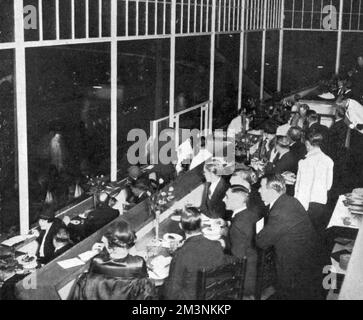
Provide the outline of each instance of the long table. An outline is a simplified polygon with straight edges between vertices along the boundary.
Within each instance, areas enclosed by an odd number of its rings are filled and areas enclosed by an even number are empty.
[[[107,225],[83,241],[74,246],[74,247],[33,274],[16,284],[16,294],[19,299],[30,300],[58,300],[65,297],[64,292],[68,290],[71,283],[83,272],[88,269],[88,262],[84,265],[68,269],[63,269],[57,262],[77,257],[80,254],[90,250],[95,242],[99,242],[109,226]],[[153,229],[153,218],[150,217],[147,200],[136,206],[115,221],[123,219],[127,220],[131,226],[137,233],[139,239],[149,237]],[[174,188],[175,201],[178,202],[189,194],[203,183],[202,164],[196,168],[178,177],[172,184]],[[166,220],[173,210],[171,209],[162,215],[162,219]]]

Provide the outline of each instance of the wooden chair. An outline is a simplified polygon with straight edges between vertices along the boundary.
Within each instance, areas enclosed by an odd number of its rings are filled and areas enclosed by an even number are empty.
[[[274,287],[276,280],[276,270],[274,258],[274,253],[272,248],[270,248],[265,250],[259,249],[258,250],[257,274],[255,294],[255,300],[261,300],[262,296],[264,290],[270,287]]]
[[[197,279],[197,300],[243,300],[244,286],[246,273],[247,258],[239,259],[238,261],[224,265],[220,267],[210,270],[203,269],[198,272]]]

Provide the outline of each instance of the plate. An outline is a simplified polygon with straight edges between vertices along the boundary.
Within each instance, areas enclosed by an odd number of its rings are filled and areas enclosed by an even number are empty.
[[[78,220],[72,220],[70,223],[74,225],[79,225],[81,222]]]
[[[184,239],[183,238],[181,235],[173,233],[168,233],[164,235],[163,238],[164,241],[173,241],[180,242]]]
[[[171,218],[172,221],[179,222],[181,221],[181,216],[179,215],[173,215]]]

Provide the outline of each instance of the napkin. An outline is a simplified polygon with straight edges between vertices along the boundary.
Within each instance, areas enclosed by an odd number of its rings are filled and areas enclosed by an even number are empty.
[[[71,259],[65,260],[57,262],[59,266],[60,266],[64,269],[67,269],[72,268],[78,266],[84,265],[85,263],[81,260],[78,258],[73,258]]]

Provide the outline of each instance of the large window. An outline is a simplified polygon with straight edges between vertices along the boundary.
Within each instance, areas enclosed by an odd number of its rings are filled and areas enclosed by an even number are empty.
[[[265,67],[265,76],[264,87],[266,92],[272,93],[276,92],[277,88],[277,81],[278,65],[279,43],[279,31],[268,31],[266,34],[266,44]]]
[[[0,50],[0,60],[2,61],[0,69],[0,233],[10,234],[15,233],[19,230],[19,214],[18,191],[17,152],[16,129],[16,119],[14,93],[14,50]]]
[[[245,42],[247,46],[245,49],[244,64],[245,68],[245,74],[243,88],[243,93],[245,97],[259,98],[259,93],[261,70],[261,64],[262,42],[262,32],[250,32],[245,35],[246,39]]]
[[[210,36],[201,36],[199,37],[177,38],[176,43],[175,70],[175,111],[178,112],[203,102],[209,100],[210,57]],[[194,128],[199,128],[200,124],[200,110],[197,110],[181,118],[181,127]]]
[[[137,128],[145,131],[149,137],[150,129],[150,121],[162,118],[169,115],[170,45],[168,40],[157,40],[133,41],[122,41],[118,43],[118,163],[119,173],[122,178],[129,164],[127,158],[127,151],[132,142],[127,142],[127,136],[130,130]]]
[[[238,106],[238,92],[239,70],[240,34],[228,34],[226,35],[216,35],[215,62],[214,91],[214,127],[219,128],[228,123],[233,117],[236,114]]]
[[[289,31],[284,33],[283,79],[282,80],[283,92],[287,93],[300,88],[310,86],[316,84],[321,80],[331,78],[334,73],[335,69],[337,42],[337,32],[322,32],[300,31]]]
[[[357,56],[363,56],[363,44],[362,39],[363,35],[360,33],[343,33],[342,39],[341,68],[341,73],[346,75],[346,73],[356,67],[357,61]]]
[[[14,40],[14,5],[13,0],[1,0],[0,3],[0,43],[5,42],[10,42]]]
[[[85,190],[85,184],[88,176],[109,174],[110,166],[110,55],[109,44],[94,44],[90,45],[64,46],[44,48],[27,49],[26,55],[27,77],[27,99],[29,166],[29,188],[31,223],[35,218],[36,214],[45,202],[53,201],[54,206],[59,208],[74,200],[76,184],[80,184]]]

